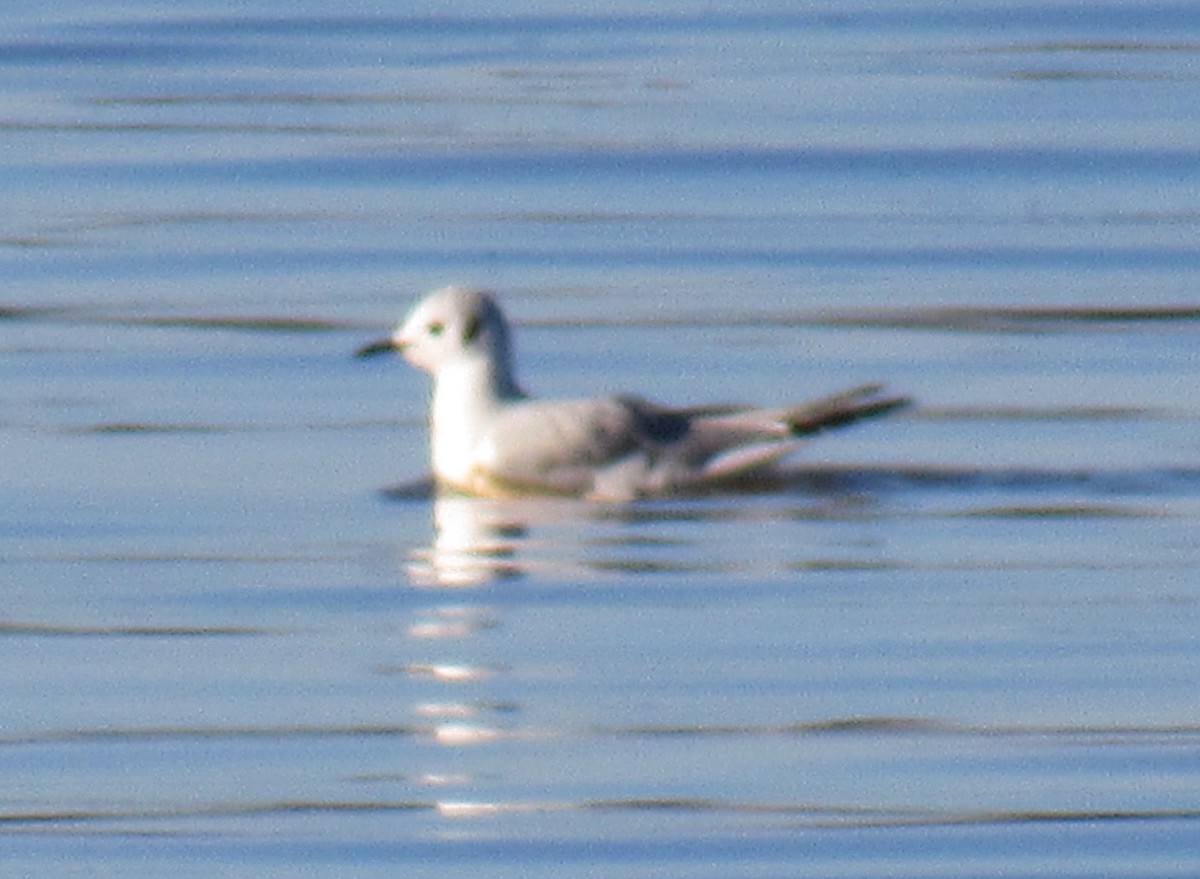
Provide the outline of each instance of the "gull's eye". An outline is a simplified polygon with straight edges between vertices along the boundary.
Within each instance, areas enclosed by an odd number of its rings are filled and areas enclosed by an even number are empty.
[[[443,323],[439,321],[435,321],[428,325],[427,330],[430,336],[436,337],[441,335],[444,331],[445,327]]]

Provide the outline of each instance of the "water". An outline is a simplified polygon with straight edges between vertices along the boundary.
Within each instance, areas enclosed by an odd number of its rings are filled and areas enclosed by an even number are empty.
[[[3,505],[0,509],[0,865],[12,876],[524,875],[1191,876],[1200,868],[1198,587],[1198,132],[1195,95],[1200,16],[1189,4],[760,5],[719,10],[684,2],[588,12],[548,2],[495,17],[482,8],[293,7],[69,4],[6,14],[0,123]],[[432,498],[425,483],[424,377],[398,364],[349,357],[428,288],[452,282],[496,286],[516,320],[524,382],[551,396],[635,389],[669,402],[788,401],[878,379],[920,401],[911,413],[813,442],[770,493],[607,505]]]

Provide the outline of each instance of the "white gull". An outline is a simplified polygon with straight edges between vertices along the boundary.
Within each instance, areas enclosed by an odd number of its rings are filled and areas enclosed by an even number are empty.
[[[488,497],[551,495],[620,501],[646,496],[700,492],[741,483],[763,474],[814,433],[890,412],[908,404],[907,398],[882,395],[880,386],[869,385],[797,405],[778,408],[727,406],[671,408],[638,397],[622,395],[574,400],[539,400],[522,391],[514,375],[511,329],[493,294],[461,287],[445,287],[426,296],[389,337],[360,347],[359,357],[395,350],[433,376],[433,394],[429,421],[433,474],[440,487]]]

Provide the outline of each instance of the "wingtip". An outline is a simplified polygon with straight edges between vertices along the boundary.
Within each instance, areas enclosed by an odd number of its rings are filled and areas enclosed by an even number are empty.
[[[880,399],[870,404],[866,404],[862,411],[862,417],[868,417],[896,412],[915,405],[915,399],[908,396],[894,396]]]
[[[882,396],[885,388],[880,384],[860,386],[815,402],[794,411],[788,421],[793,436],[804,436],[847,425],[866,419],[878,417],[905,409],[916,403],[912,397],[902,395]]]

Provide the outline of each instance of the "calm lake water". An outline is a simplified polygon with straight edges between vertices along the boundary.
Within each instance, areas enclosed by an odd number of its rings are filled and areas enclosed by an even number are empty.
[[[630,4],[606,10],[548,1],[497,14],[475,5],[68,3],[5,13],[0,45],[0,264],[0,462],[0,873],[23,877],[547,876],[1196,876],[1200,865],[1200,13],[1195,3],[1014,3]],[[920,401],[903,415],[815,440],[770,493],[611,505],[433,498],[426,484],[425,377],[400,362],[350,357],[427,290],[450,282],[496,287],[516,322],[524,382],[547,396],[633,390],[667,402],[792,401],[875,380]]]

